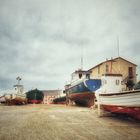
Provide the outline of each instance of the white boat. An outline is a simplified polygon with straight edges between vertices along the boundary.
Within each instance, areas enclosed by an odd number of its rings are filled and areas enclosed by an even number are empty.
[[[6,102],[4,94],[3,96],[0,96],[0,103],[5,103]]]
[[[119,74],[105,74],[101,79],[102,83],[101,88],[96,91],[95,93],[96,99],[97,97],[98,106],[102,106],[106,111],[108,111],[116,113],[121,113],[126,114],[135,118],[139,120],[140,120],[140,89],[134,90],[124,91],[124,86],[122,83],[122,76]]]
[[[11,104],[26,104],[27,100],[26,97],[26,93],[25,95],[23,85],[20,85],[20,82],[21,78],[19,77],[17,77],[18,82],[15,86],[14,84],[14,89],[9,91],[5,93],[4,98],[5,96],[6,103]]]

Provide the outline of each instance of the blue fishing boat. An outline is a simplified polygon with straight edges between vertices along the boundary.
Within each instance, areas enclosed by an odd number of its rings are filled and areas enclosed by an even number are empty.
[[[94,79],[90,78],[90,71],[89,71],[78,70],[73,73],[72,74],[72,78],[70,84],[68,84],[65,86],[65,90],[67,98],[67,103],[71,102],[75,102],[75,104],[84,106],[88,106],[89,107],[93,105],[94,103],[95,96],[94,93],[96,90],[100,88],[101,84],[101,80],[99,79]]]

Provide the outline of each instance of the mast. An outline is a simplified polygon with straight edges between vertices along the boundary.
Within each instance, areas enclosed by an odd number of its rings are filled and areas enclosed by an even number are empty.
[[[117,45],[118,55],[118,59],[119,63],[118,61],[119,65],[118,63],[119,67],[118,65],[119,73],[121,73],[120,62],[119,58],[120,60],[120,54],[119,41],[119,37],[117,35]]]
[[[83,57],[81,57],[81,70],[83,70]]]
[[[82,45],[81,52],[81,70],[83,70],[83,47]]]
[[[118,57],[120,57],[120,53],[119,46],[119,37],[117,35],[117,45]]]

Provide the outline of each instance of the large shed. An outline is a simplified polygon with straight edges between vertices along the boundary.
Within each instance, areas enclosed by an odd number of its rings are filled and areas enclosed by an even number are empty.
[[[62,93],[62,90],[42,90],[43,94],[44,94],[43,103],[45,104],[49,104],[53,103],[53,99],[60,97]]]

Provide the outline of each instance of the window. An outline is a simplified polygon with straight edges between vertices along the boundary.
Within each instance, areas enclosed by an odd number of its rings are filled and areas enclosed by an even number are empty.
[[[116,80],[116,85],[119,85],[120,83],[120,81],[118,80]]]
[[[86,78],[89,79],[90,79],[90,74],[86,74]]]
[[[109,71],[109,66],[110,65],[106,64],[106,73],[110,72]]]
[[[107,84],[107,80],[104,79],[102,82],[103,82],[103,85]]]
[[[98,66],[98,74],[100,74],[100,66]]]
[[[128,67],[128,76],[129,78],[133,78],[133,67]]]
[[[102,83],[103,85],[107,84],[107,80],[103,79],[105,80],[102,80]]]
[[[82,74],[80,72],[79,74],[79,78],[81,79],[82,78]]]

